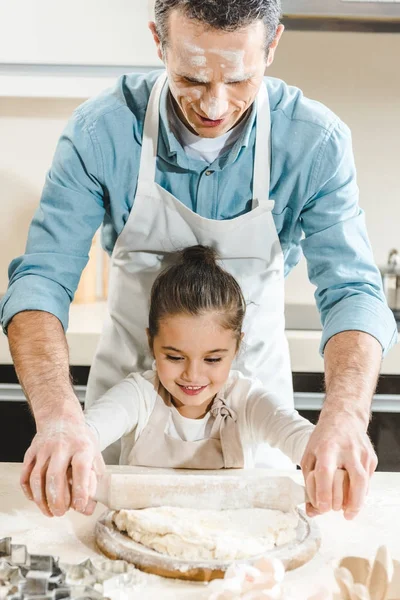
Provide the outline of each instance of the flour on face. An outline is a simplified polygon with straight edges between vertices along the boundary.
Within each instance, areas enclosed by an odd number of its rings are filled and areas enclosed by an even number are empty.
[[[244,62],[244,50],[230,49],[232,50],[225,50],[217,48],[208,50],[211,52],[220,56],[226,60],[227,62],[231,63],[237,67],[243,66]]]
[[[261,554],[275,546],[289,543],[295,539],[298,522],[298,513],[256,508],[220,511],[162,507],[137,510],[122,510],[113,514],[113,521],[119,530],[126,533],[135,541],[162,554],[187,560],[211,560],[230,561],[252,557]]]
[[[206,58],[204,49],[189,42],[183,42],[183,46],[190,65],[194,67],[206,67],[207,63],[207,59]]]
[[[223,116],[226,111],[228,111],[229,106],[228,101],[214,97],[212,97],[207,100],[200,100],[200,108],[204,113],[210,120],[217,120]]]

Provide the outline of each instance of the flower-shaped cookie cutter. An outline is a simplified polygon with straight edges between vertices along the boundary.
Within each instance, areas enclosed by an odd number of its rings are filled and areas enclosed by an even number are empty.
[[[273,558],[262,558],[253,565],[238,563],[233,563],[226,572],[224,580],[215,580],[210,585],[211,594],[208,600],[328,600],[332,600],[332,594],[324,589],[318,591],[307,597],[303,594],[300,596],[287,591],[284,587],[285,569],[283,564],[280,560]]]

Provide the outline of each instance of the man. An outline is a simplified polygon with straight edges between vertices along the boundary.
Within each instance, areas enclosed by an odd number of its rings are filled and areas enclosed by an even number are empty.
[[[11,262],[9,289],[2,303],[2,317],[16,369],[36,419],[37,433],[25,457],[20,484],[46,515],[62,515],[69,506],[89,515],[93,509],[89,493],[103,467],[94,434],[89,434],[70,382],[65,334],[69,305],[85,265],[92,236],[103,220],[103,243],[112,256],[109,305],[110,311],[90,376],[87,402],[92,402],[130,371],[148,367],[150,358],[145,348],[147,297],[152,282],[174,249],[195,243],[212,243],[240,282],[250,305],[245,339],[249,347],[238,366],[247,374],[258,376],[288,407],[293,402],[283,315],[283,278],[299,260],[302,249],[307,259],[310,279],[317,287],[316,298],[324,326],[321,349],[325,356],[326,398],[319,422],[306,450],[302,464],[303,474],[315,474],[316,506],[307,508],[312,515],[343,507],[346,518],[353,518],[360,508],[377,461],[366,431],[372,398],[382,356],[396,340],[396,326],[384,298],[360,211],[349,129],[326,108],[303,97],[300,91],[277,80],[264,78],[265,69],[271,64],[282,34],[279,0],[234,0],[156,0],[155,22],[149,25],[167,73],[122,76],[114,89],[78,107],[61,137],[30,232],[25,255]],[[333,482],[337,468],[347,469],[351,483],[348,497],[332,497]],[[72,465],[74,486],[70,499],[66,471]]]

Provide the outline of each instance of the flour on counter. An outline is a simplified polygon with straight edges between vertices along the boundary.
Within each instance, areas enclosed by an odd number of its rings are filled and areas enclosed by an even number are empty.
[[[288,543],[295,539],[298,522],[298,512],[285,513],[278,510],[260,509],[256,508],[219,511],[176,508],[170,507],[160,507],[137,510],[122,510],[113,514],[113,521],[119,530],[126,533],[135,541],[162,554],[187,560],[209,560],[232,561],[258,555],[276,546]]]

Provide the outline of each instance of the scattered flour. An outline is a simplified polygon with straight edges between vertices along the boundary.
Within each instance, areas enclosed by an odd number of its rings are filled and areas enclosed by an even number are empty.
[[[243,559],[261,554],[277,545],[288,543],[296,538],[296,530],[298,523],[298,512],[285,513],[278,510],[260,509],[255,508],[219,511],[176,508],[170,507],[161,507],[138,510],[122,510],[113,514],[113,521],[119,530],[126,533],[136,542],[166,555],[187,560],[208,560],[231,561]]]

